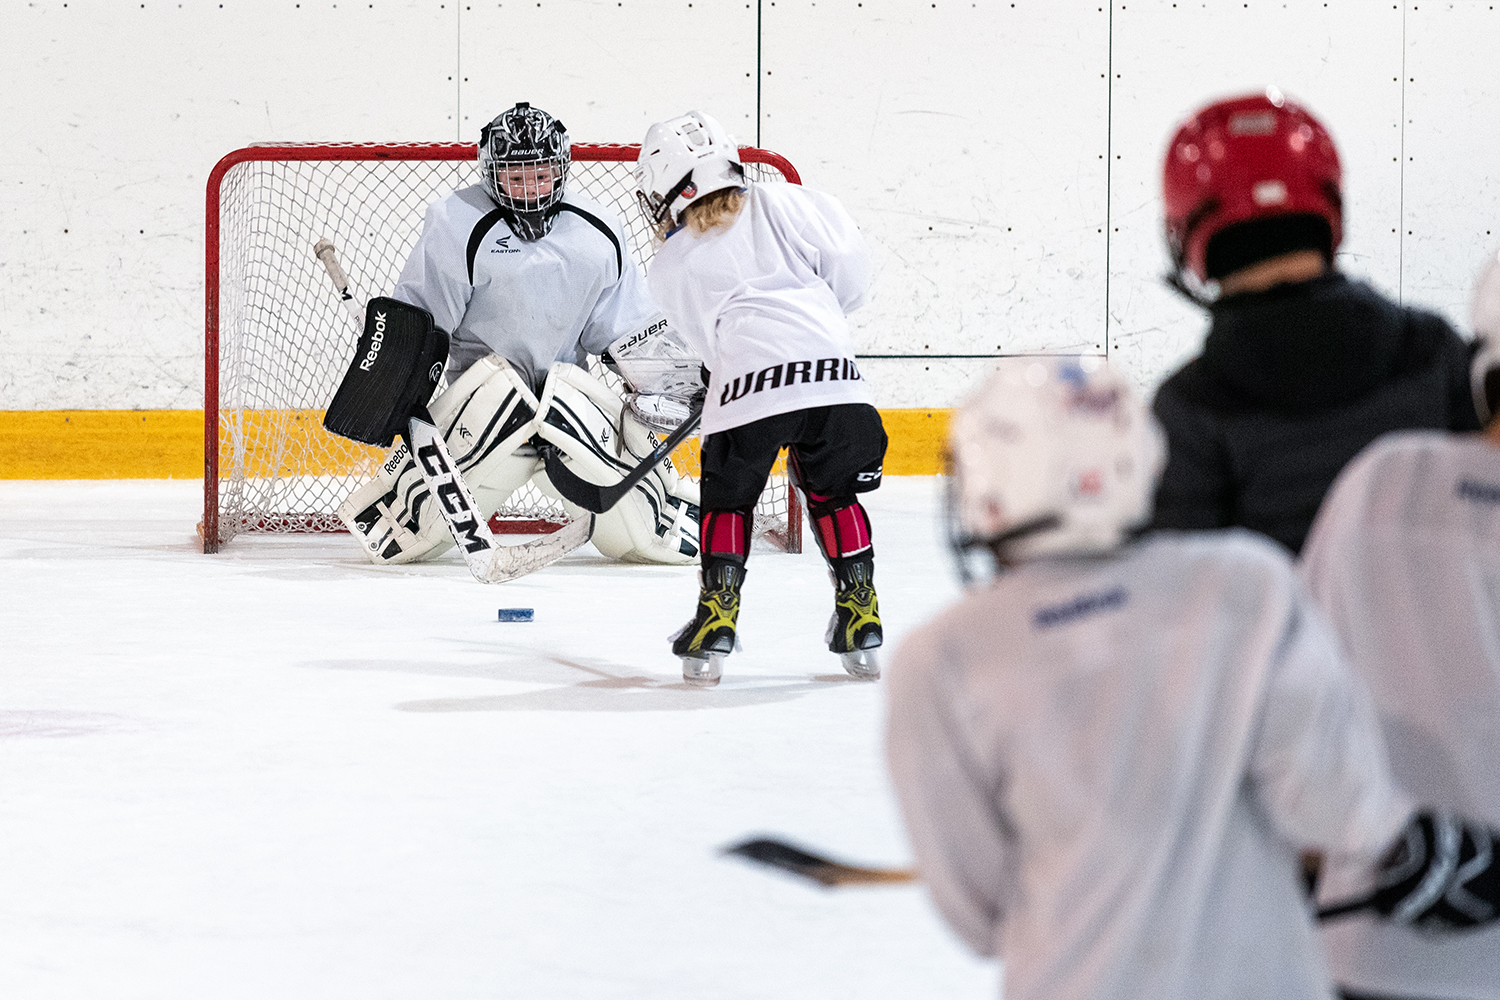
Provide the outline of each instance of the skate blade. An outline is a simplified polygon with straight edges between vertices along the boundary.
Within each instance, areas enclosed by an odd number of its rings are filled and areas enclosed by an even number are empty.
[[[716,686],[721,681],[723,664],[726,653],[710,653],[705,657],[682,657],[682,674],[685,683],[691,686],[705,688]]]
[[[877,681],[881,675],[880,667],[876,658],[875,649],[871,648],[843,653],[839,654],[843,669],[852,677],[859,680]]]

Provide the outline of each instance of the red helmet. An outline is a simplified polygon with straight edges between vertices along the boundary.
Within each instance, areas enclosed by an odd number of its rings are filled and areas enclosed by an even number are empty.
[[[1331,229],[1330,253],[1342,240],[1341,164],[1332,140],[1324,126],[1304,109],[1272,92],[1217,102],[1200,110],[1179,128],[1168,149],[1162,176],[1166,234],[1176,273],[1189,268],[1200,281],[1208,281],[1207,251],[1210,239],[1231,225],[1275,216],[1310,214],[1323,218]]]

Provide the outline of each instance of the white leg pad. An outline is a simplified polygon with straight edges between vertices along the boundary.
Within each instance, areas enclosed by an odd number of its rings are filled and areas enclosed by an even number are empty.
[[[536,434],[557,447],[572,470],[586,480],[603,485],[617,483],[657,446],[649,430],[626,414],[623,402],[614,391],[577,366],[559,363],[552,367],[540,403],[543,416]],[[698,493],[696,484],[679,476],[669,461],[660,464],[611,510],[597,517],[592,542],[603,555],[627,561],[666,564],[688,564],[698,559]],[[536,479],[549,495],[556,495],[543,474]]]
[[[492,356],[477,362],[428,407],[482,513],[488,516],[541,466],[534,449],[527,443],[536,431],[537,401],[526,384],[503,359]],[[374,563],[404,563],[433,558],[452,547],[452,537],[404,443],[389,454],[375,479],[354,492],[338,509],[339,517],[359,540],[367,557]]]

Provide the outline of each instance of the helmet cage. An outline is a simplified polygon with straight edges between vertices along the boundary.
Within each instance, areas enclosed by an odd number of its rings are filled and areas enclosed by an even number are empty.
[[[482,130],[479,146],[479,159],[484,186],[495,203],[506,212],[506,219],[518,236],[527,241],[539,240],[549,231],[564,194],[570,163],[570,140],[564,125],[547,113],[522,102],[498,116]]]

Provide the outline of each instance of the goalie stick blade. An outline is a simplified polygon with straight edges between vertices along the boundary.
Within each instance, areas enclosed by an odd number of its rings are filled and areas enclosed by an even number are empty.
[[[550,445],[542,448],[548,477],[554,487],[565,499],[596,514],[605,513],[623,498],[660,462],[671,454],[699,425],[703,412],[698,408],[664,441],[645,459],[616,484],[604,486],[589,482],[576,475],[564,462],[560,452]]]
[[[502,545],[497,542],[454,462],[441,435],[427,417],[424,406],[421,414],[413,416],[408,423],[407,440],[420,472],[472,575],[482,583],[502,583],[519,578],[553,563],[588,541],[594,530],[594,516],[573,522],[544,538],[519,545]]]
[[[594,527],[594,517],[592,513],[586,520],[575,520],[544,538],[517,545],[503,545],[496,543],[487,565],[481,569],[471,568],[477,579],[485,583],[503,583],[521,577],[552,564],[590,540]]]
[[[771,838],[753,838],[723,849],[722,853],[743,857],[755,863],[801,877],[830,888],[849,885],[892,884],[908,884],[917,881],[916,873],[909,869],[870,868],[845,864],[802,849],[784,841]]]

